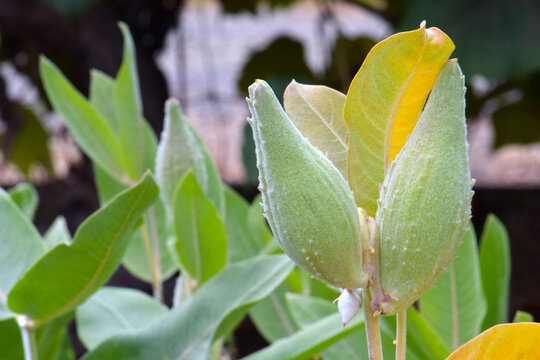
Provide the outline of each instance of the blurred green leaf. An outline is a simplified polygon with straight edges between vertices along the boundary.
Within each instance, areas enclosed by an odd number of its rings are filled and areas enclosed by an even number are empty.
[[[0,269],[0,312],[0,319],[11,317],[12,315],[6,306],[6,298],[17,281],[24,276],[26,272],[42,255],[45,251],[45,247],[41,238],[33,225],[12,200],[8,194],[0,188],[0,229],[3,229],[0,233]]]
[[[28,175],[32,166],[38,163],[44,166],[47,171],[52,172],[53,168],[48,145],[49,134],[44,129],[33,111],[25,106],[17,105],[17,111],[21,121],[21,125],[16,134],[10,149],[8,159],[14,163],[24,174]]]
[[[252,308],[249,313],[251,318],[257,329],[266,340],[271,343],[293,334],[297,329],[290,312],[285,299],[285,295],[287,288],[286,284],[282,284],[266,298]]]
[[[117,268],[128,243],[130,235],[136,222],[147,208],[157,198],[159,190],[151,175],[147,174],[139,183],[132,188],[120,194],[86,220],[79,228],[71,245],[60,244],[44,256],[15,284],[8,297],[8,306],[15,312],[27,315],[39,323],[44,323],[72,309],[83,302],[106,282]]]
[[[480,255],[479,255],[481,275],[484,293],[487,301],[487,312],[482,324],[482,331],[495,325],[508,322],[508,312],[509,288],[511,267],[510,250],[508,235],[504,225],[491,213],[487,218],[484,227],[480,243]]]
[[[36,342],[39,359],[52,360],[68,360],[75,359],[75,355],[71,346],[67,326],[69,322],[73,319],[73,312],[68,312],[37,328],[35,332]]]
[[[48,251],[61,244],[70,245],[72,240],[65,218],[62,216],[58,216],[50,227],[49,227],[44,236],[44,243],[47,250]]]
[[[63,116],[66,126],[84,152],[99,166],[117,179],[123,182],[128,182],[124,174],[124,158],[122,148],[109,124],[100,116],[88,102],[68,81],[54,64],[43,56],[40,61],[40,72],[46,93],[54,108]]]
[[[246,182],[250,184],[256,184],[258,181],[258,170],[256,165],[255,144],[253,137],[253,133],[250,125],[246,122],[243,129],[242,158],[243,163],[246,174]]]
[[[533,322],[534,320],[533,316],[529,313],[524,311],[517,310],[516,313],[512,322],[514,323],[523,322]]]
[[[174,220],[177,239],[176,246],[177,253],[183,268],[191,277],[197,281],[198,286],[205,282],[225,267],[227,260],[227,240],[225,227],[216,209],[205,195],[199,186],[193,172],[189,171],[179,184],[174,196]]]
[[[119,134],[119,116],[115,104],[113,94],[115,84],[115,80],[99,70],[94,69],[90,71],[90,82],[89,99],[92,106],[108,124],[118,137]]]
[[[28,183],[21,183],[13,187],[8,190],[8,193],[12,200],[19,208],[25,215],[32,222],[38,204],[39,198],[38,194],[35,188],[32,184]]]
[[[172,310],[159,319],[154,324],[129,334],[116,336],[106,341],[93,351],[85,356],[85,360],[128,360],[172,359],[195,360],[208,359],[211,345],[216,329],[224,318],[235,310],[249,305],[261,300],[279,285],[294,267],[293,263],[284,255],[268,257],[258,257],[242,262],[230,265],[200,288],[193,297]]]
[[[136,290],[125,288],[104,287],[99,290],[82,305],[76,311],[77,334],[87,349],[91,350],[107,339],[118,334],[125,334],[143,328],[167,312],[167,308],[162,304],[144,293]]]
[[[1,350],[0,359],[5,360],[25,360],[22,341],[20,333],[18,324],[14,318],[0,321],[0,348]]]
[[[156,172],[157,180],[160,185],[162,199],[169,209],[172,209],[174,200],[173,196],[178,184],[190,169],[193,173],[201,189],[222,216],[224,217],[225,204],[221,181],[217,170],[205,147],[186,117],[182,113],[178,101],[169,98],[165,106],[166,111],[164,128],[159,144],[156,161]]]
[[[407,346],[408,356],[412,351],[419,359],[426,360],[437,360],[446,358],[450,353],[449,349],[427,320],[422,315],[416,311],[414,307],[409,307],[407,310]]]
[[[481,328],[487,307],[481,280],[476,237],[473,227],[469,226],[469,230],[463,238],[463,244],[458,247],[455,260],[449,265],[448,272],[443,273],[439,278],[432,289],[428,290],[419,300],[419,306],[421,314],[436,332],[448,349],[455,349],[468,341],[481,332]]]
[[[121,146],[125,155],[126,167],[127,172],[132,180],[138,179],[145,171],[149,169],[153,170],[157,141],[154,134],[142,116],[142,102],[140,93],[135,50],[130,32],[126,24],[120,22],[119,26],[122,32],[124,41],[123,60],[113,87],[112,92],[116,108],[118,133]]]

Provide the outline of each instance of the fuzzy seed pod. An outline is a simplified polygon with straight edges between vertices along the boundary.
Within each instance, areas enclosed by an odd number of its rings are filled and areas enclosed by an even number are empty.
[[[274,235],[284,252],[300,266],[317,278],[339,288],[360,288],[366,286],[367,277],[362,270],[362,246],[360,236],[360,227],[357,210],[351,190],[343,177],[334,165],[303,136],[293,124],[280,105],[272,90],[266,82],[259,80],[250,86],[248,103],[253,119],[252,124],[265,213]]]
[[[451,60],[444,67],[434,87],[416,127],[387,174],[382,188],[376,218],[379,237],[378,271],[381,291],[372,293],[374,307],[384,315],[391,315],[410,306],[431,286],[452,260],[470,219],[471,187],[464,109],[464,79],[456,60]]]

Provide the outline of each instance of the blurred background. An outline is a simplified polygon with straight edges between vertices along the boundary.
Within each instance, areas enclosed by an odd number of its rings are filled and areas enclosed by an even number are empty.
[[[158,135],[162,128],[164,101],[171,96],[178,98],[184,110],[210,150],[224,180],[250,199],[256,194],[256,176],[254,146],[246,119],[248,112],[245,102],[247,87],[257,78],[268,80],[280,99],[286,86],[293,78],[302,83],[324,84],[345,92],[372,45],[393,33],[417,28],[422,20],[445,31],[457,45],[455,53],[466,76],[471,169],[476,182],[473,204],[474,225],[479,233],[488,213],[496,214],[508,228],[512,249],[511,315],[517,308],[530,312],[540,320],[540,217],[540,1],[534,0],[348,0],[197,0],[0,0],[0,185],[5,188],[29,180],[37,186],[41,198],[36,217],[37,229],[45,230],[58,215],[65,215],[72,232],[98,205],[90,161],[83,156],[46,99],[38,74],[38,60],[41,53],[55,62],[84,95],[88,93],[89,70],[95,68],[114,76],[121,62],[122,38],[116,22],[126,22],[134,35],[145,115]]]

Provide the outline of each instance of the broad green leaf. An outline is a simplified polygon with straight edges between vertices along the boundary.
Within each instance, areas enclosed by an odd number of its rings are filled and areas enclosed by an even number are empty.
[[[293,268],[293,264],[284,255],[268,257],[259,257],[235,264],[229,266],[205,284],[187,301],[182,303],[152,324],[138,331],[128,334],[116,336],[104,342],[93,351],[83,358],[86,360],[133,360],[166,359],[201,360],[208,359],[214,334],[221,321],[229,314],[238,309],[261,300],[283,281],[288,274]]]
[[[335,314],[327,316],[321,319],[290,336],[277,341],[268,347],[248,356],[243,358],[243,360],[264,360],[287,359],[308,359],[330,345],[364,326],[363,318],[359,317],[355,317],[347,326],[343,327],[341,320],[340,314],[336,312]]]
[[[44,57],[40,58],[40,72],[46,93],[55,110],[63,116],[66,126],[84,152],[96,163],[110,174],[124,183],[130,183],[124,174],[124,158],[122,148],[109,124],[96,111],[80,93],[73,87],[56,66]]]
[[[15,186],[8,190],[8,193],[12,200],[26,216],[30,221],[32,221],[38,204],[39,198],[38,194],[35,188],[32,184],[26,183],[22,183]]]
[[[286,285],[282,284],[266,298],[251,309],[249,313],[251,318],[257,329],[266,340],[271,343],[293,334],[297,329],[297,328],[293,320],[285,299],[285,294],[287,289]]]
[[[202,190],[221,215],[224,214],[225,203],[219,174],[206,149],[188,120],[183,114],[177,100],[170,99],[166,102],[165,111],[165,122],[158,149],[156,161],[156,176],[162,192],[161,196],[168,208],[172,211],[174,193],[180,181],[190,169],[193,173]]]
[[[510,250],[508,235],[504,225],[493,215],[489,215],[486,220],[483,231],[480,243],[480,269],[484,293],[487,301],[487,312],[482,324],[482,331],[499,323],[504,323],[508,321],[508,312],[509,288],[511,267]]]
[[[354,193],[357,205],[365,209],[368,214],[374,218],[377,207],[377,200],[379,196],[379,184],[383,183],[386,171],[404,145],[415,126],[426,99],[438,76],[454,48],[452,41],[437,28],[426,29],[423,23],[418,30],[396,34],[377,44],[370,52],[361,68],[353,80],[348,91],[344,111],[344,116],[349,132],[349,145],[347,159],[347,178]]]
[[[36,329],[35,334],[38,356],[39,359],[54,360],[63,360],[74,359],[74,352],[69,343],[68,324],[73,318],[73,312],[69,312],[46,323]]]
[[[200,285],[212,277],[226,265],[227,259],[227,240],[225,227],[216,209],[205,195],[199,186],[193,173],[189,171],[179,185],[174,196],[174,222],[177,239],[176,246],[177,253],[183,268]]]
[[[69,230],[67,226],[66,219],[62,216],[58,216],[50,227],[49,227],[44,236],[44,243],[47,250],[48,251],[61,244],[69,245],[72,240]]]
[[[284,107],[289,117],[304,136],[332,162],[345,178],[347,177],[346,167],[348,144],[348,129],[344,119],[343,112],[346,98],[344,94],[325,86],[317,86],[300,84],[293,80],[286,89],[284,95]]]
[[[512,322],[514,323],[525,322],[533,322],[534,320],[533,316],[530,313],[518,310],[516,313]]]
[[[14,318],[0,321],[0,360],[25,360],[22,341],[18,324]]]
[[[143,328],[167,312],[167,308],[162,304],[146,294],[136,290],[125,288],[104,287],[99,290],[82,305],[76,311],[77,334],[87,349],[91,350],[107,339],[115,335],[128,333]]]
[[[224,190],[226,209],[226,221],[225,225],[227,234],[228,250],[228,258],[231,263],[247,259],[256,255],[263,248],[264,244],[260,242],[258,237],[253,235],[248,224],[248,214],[250,210],[249,204],[231,188],[225,186]]]
[[[146,213],[144,219],[145,226],[140,228],[134,232],[124,255],[122,262],[128,271],[136,277],[147,282],[152,282],[153,276],[157,276],[154,269],[154,248],[152,242],[152,236],[155,236],[154,229],[157,230],[157,237],[159,241],[160,259],[161,271],[160,269],[161,280],[164,280],[173,274],[177,267],[176,261],[167,243],[174,235],[172,225],[166,213],[162,199],[158,197],[152,206]],[[117,194],[125,189],[126,187],[98,167],[94,165],[95,180],[101,204],[104,204]]]
[[[456,258],[448,267],[448,272],[442,274],[437,281],[432,289],[428,290],[420,299],[419,306],[421,314],[432,327],[448,348],[454,350],[481,332],[481,327],[487,308],[481,281],[476,237],[473,229],[470,225],[468,230],[463,239],[463,244],[457,249]]]
[[[25,214],[21,211],[6,192],[0,188],[0,230],[0,249],[0,289],[0,320],[13,316],[6,306],[7,297],[15,284],[26,272],[42,255],[45,251],[45,247],[40,236]]]
[[[134,225],[149,205],[157,198],[159,190],[151,175],[147,174],[138,184],[115,197],[114,199],[87,219],[78,229],[71,245],[60,244],[40,259],[11,290],[8,299],[8,305],[14,312],[27,315],[39,323],[44,323],[72,309],[83,302],[105,283],[117,268],[128,243]]]
[[[515,324],[501,324],[490,328],[461,347],[449,356],[446,360],[493,360],[526,359],[540,359],[540,353],[540,324],[536,323],[519,323]]]
[[[147,169],[154,169],[154,162],[156,150],[156,138],[146,122],[143,118],[142,111],[142,102],[140,93],[135,50],[130,32],[126,24],[120,22],[119,26],[122,32],[124,41],[123,60],[112,90],[117,116],[117,127],[118,137],[125,156],[126,165],[126,169],[131,179],[138,179]]]
[[[261,244],[265,247],[272,239],[272,234],[269,229],[266,219],[264,218],[264,214],[262,206],[262,198],[260,194],[255,197],[255,198],[249,207],[247,219],[247,225],[249,229],[252,234],[256,239],[257,243]]]

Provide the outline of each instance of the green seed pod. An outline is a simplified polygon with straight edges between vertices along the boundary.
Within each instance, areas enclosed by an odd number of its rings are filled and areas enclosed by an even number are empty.
[[[358,288],[366,286],[367,276],[362,270],[362,248],[357,208],[351,191],[347,183],[336,167],[301,134],[288,117],[279,103],[272,90],[266,82],[258,80],[250,86],[248,103],[252,116],[251,122],[256,146],[257,164],[260,174],[259,178],[265,213],[273,233],[281,247],[290,258],[315,277],[334,286],[342,288]]]
[[[453,259],[470,218],[470,205],[472,196],[464,108],[464,79],[456,60],[451,60],[444,67],[434,87],[416,127],[387,174],[382,187],[376,219],[379,238],[378,249],[378,272],[380,291],[372,290],[373,306],[384,315],[391,315],[407,308],[430,287]]]

